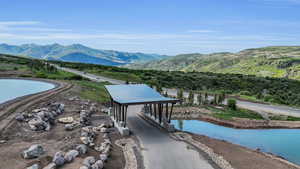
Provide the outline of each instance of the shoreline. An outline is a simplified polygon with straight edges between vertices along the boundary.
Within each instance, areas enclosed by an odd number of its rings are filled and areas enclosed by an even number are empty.
[[[285,121],[269,120],[271,121],[263,120],[254,120],[239,118],[234,118],[234,120],[228,120],[220,119],[206,115],[201,115],[201,117],[195,118],[173,118],[173,120],[197,120],[211,123],[225,127],[227,127],[237,129],[300,129],[300,121]]]
[[[241,159],[232,157],[235,154],[230,154],[234,152],[233,148],[234,149],[238,149],[240,151],[244,151],[244,153],[255,157],[259,156],[262,158],[258,158],[259,160],[263,160],[262,157],[266,159],[264,160],[269,160],[274,162],[280,163],[286,166],[290,169],[294,168],[296,169],[300,169],[300,165],[297,164],[290,161],[289,161],[283,157],[279,156],[275,154],[264,152],[246,147],[241,145],[236,144],[223,140],[212,138],[204,135],[198,134],[193,133],[185,131],[177,131],[177,133],[183,133],[189,135],[192,139],[192,141],[196,141],[200,143],[205,145],[213,150],[215,154],[216,154],[222,157],[227,161],[235,168],[237,167],[234,165],[238,165],[240,164],[236,162],[240,160]],[[191,144],[191,140],[184,140]],[[241,157],[241,153],[237,153],[238,156]],[[231,152],[226,149],[230,149],[233,151]],[[226,151],[226,153],[225,153],[221,151]],[[244,156],[243,157],[245,158],[249,159],[248,158]],[[214,146],[214,145],[218,145],[219,146]]]
[[[32,80],[49,83],[53,84],[56,86],[54,88],[44,91],[36,93],[18,97],[0,104],[0,138],[5,129],[9,127],[11,123],[14,119],[17,113],[19,113],[25,110],[26,110],[26,108],[38,103],[46,99],[48,99],[57,94],[65,91],[71,88],[74,85],[65,82],[46,79],[27,78],[11,77],[4,77],[6,78],[1,77],[0,79],[13,79]]]

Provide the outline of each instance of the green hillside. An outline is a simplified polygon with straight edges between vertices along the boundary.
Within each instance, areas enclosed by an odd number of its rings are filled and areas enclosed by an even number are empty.
[[[241,74],[262,76],[277,77],[285,77],[293,79],[300,79],[300,46],[276,46],[272,47],[268,47],[251,49],[244,50],[237,53],[224,53],[202,54],[189,54],[179,55],[161,60],[149,62],[144,64],[134,64],[127,66],[131,68],[143,69],[174,70],[187,71],[185,72],[193,71],[204,72],[227,73]]]

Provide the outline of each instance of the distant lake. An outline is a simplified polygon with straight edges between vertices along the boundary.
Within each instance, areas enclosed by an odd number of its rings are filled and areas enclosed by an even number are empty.
[[[300,146],[299,142],[300,138],[300,129],[235,129],[221,126],[206,122],[195,120],[173,120],[171,124],[174,124],[177,129],[181,129],[185,131],[208,136],[212,138],[223,140],[250,148],[254,149],[259,148],[264,152],[269,152],[283,157],[290,161],[300,165]]]
[[[12,79],[0,79],[0,104],[5,102],[16,98],[19,97],[31,94],[37,93],[51,89],[55,87],[55,85],[50,83],[43,82],[30,80]]]

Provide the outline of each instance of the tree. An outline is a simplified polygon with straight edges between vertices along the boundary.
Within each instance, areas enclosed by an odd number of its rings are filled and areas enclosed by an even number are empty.
[[[202,95],[201,93],[198,93],[197,100],[199,105],[202,105],[203,104]]]
[[[236,110],[237,108],[236,103],[236,99],[234,99],[230,98],[232,99],[228,99],[228,104],[227,102],[228,108],[229,108],[233,110]]]
[[[194,103],[194,93],[195,92],[191,91],[189,93],[188,99],[188,103],[191,105],[195,104]]]
[[[183,91],[184,90],[181,89],[177,90],[177,99],[181,100],[180,101],[180,104],[182,104],[183,100],[184,102],[183,97]]]
[[[219,96],[218,103],[219,105],[223,103],[225,101],[226,95],[224,91],[223,90]]]
[[[218,101],[218,95],[216,94],[214,94],[214,98],[213,103],[215,105],[217,105]]]
[[[208,93],[205,92],[204,97],[204,104],[208,104],[209,102],[208,97]]]
[[[157,85],[156,88],[157,92],[162,93],[163,91],[161,86],[159,85]]]

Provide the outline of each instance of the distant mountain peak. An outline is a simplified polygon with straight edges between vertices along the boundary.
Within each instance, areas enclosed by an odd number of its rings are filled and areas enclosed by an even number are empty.
[[[17,46],[17,45],[0,44],[0,53],[7,54],[19,55],[24,56],[28,56],[41,59],[62,60],[78,62],[89,63],[101,64],[110,65],[120,65],[138,62],[144,62],[152,60],[155,60],[167,57],[168,56],[163,56],[155,54],[136,53],[122,52],[111,50],[105,50],[95,49],[85,46],[81,44],[74,44],[65,46],[57,43],[45,45],[40,45],[32,43],[33,44],[25,44]]]

